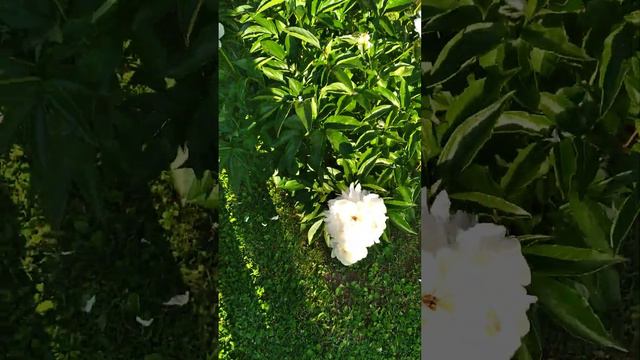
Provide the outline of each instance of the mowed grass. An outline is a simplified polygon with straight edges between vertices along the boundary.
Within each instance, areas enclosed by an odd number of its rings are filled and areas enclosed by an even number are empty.
[[[220,215],[219,304],[220,359],[420,359],[420,268],[419,237],[392,232],[390,242],[382,242],[370,248],[368,257],[350,267],[344,266],[333,257],[322,239],[309,244],[306,235],[299,230],[299,223],[290,200],[281,192],[271,186],[268,180],[256,180],[253,190],[235,194],[223,178],[224,205]]]

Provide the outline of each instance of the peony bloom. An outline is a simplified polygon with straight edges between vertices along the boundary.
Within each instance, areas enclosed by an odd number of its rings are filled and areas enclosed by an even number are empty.
[[[421,11],[419,11],[418,16],[415,20],[414,18],[414,23],[415,29],[419,36],[421,37]]]
[[[378,242],[386,227],[386,208],[382,199],[377,195],[361,189],[361,184],[351,184],[348,191],[343,192],[338,198],[329,201],[329,210],[325,212],[325,220],[326,228],[331,238],[332,257],[336,257],[345,265],[351,265],[367,256],[367,248]]]
[[[422,357],[435,360],[476,358],[502,360],[509,360],[520,346],[521,338],[529,332],[529,323],[526,313],[536,298],[527,294],[524,287],[531,282],[530,270],[522,254],[519,242],[514,238],[506,236],[506,230],[503,226],[487,223],[477,223],[475,218],[460,211],[452,216],[449,211],[450,203],[447,193],[443,191],[436,198],[423,217],[422,277]]]
[[[225,30],[224,32],[224,27],[220,22],[219,24],[219,49],[221,46],[221,41],[220,39],[224,36]]]

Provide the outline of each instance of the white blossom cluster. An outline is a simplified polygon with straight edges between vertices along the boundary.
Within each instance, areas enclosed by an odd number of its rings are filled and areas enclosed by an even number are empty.
[[[331,240],[329,245],[332,249],[331,257],[337,257],[342,264],[348,266],[366,257],[368,253],[367,248],[378,242],[386,227],[386,208],[383,200],[377,195],[362,189],[360,184],[351,183],[348,191],[344,191],[338,198],[329,201],[329,210],[325,212],[325,224]]]
[[[438,194],[431,207],[422,217],[423,242],[422,247],[422,358],[433,360],[458,359],[477,359],[510,360],[520,346],[522,337],[529,332],[530,326],[526,312],[537,299],[527,294],[525,287],[531,280],[530,269],[522,254],[519,240],[506,236],[506,228],[490,223],[478,223],[474,217],[459,211],[450,215],[450,201],[445,191]]]

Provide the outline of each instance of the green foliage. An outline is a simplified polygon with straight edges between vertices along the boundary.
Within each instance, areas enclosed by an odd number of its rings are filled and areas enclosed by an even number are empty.
[[[234,193],[223,176],[221,182],[224,194],[224,204],[221,208],[219,280],[220,318],[219,359],[417,359],[420,355],[420,307],[416,295],[419,291],[419,237],[406,235],[394,230],[391,235],[396,239],[386,246],[371,247],[368,257],[348,268],[330,257],[330,250],[320,240],[309,245],[305,236],[300,233],[291,198],[281,189],[265,185],[268,181],[255,184],[255,191]]]
[[[8,158],[0,158],[0,250],[2,254],[0,273],[7,276],[0,286],[1,293],[0,306],[10,316],[0,324],[5,335],[0,339],[0,350],[4,359],[171,359],[178,358],[203,359],[216,353],[216,333],[214,277],[210,272],[215,266],[213,234],[209,215],[198,207],[181,205],[172,188],[170,175],[165,173],[143,194],[112,189],[106,194],[105,215],[110,227],[108,232],[101,227],[98,221],[85,211],[86,205],[79,197],[71,197],[68,213],[58,231],[49,226],[37,204],[28,198],[31,173],[24,153],[14,146]],[[175,295],[189,290],[190,301],[184,307],[169,307],[161,304]],[[151,326],[144,328],[135,321],[136,316],[146,319],[153,318]],[[96,301],[89,313],[82,310],[93,295]]]
[[[629,347],[632,335],[623,328],[631,319],[617,320],[616,313],[623,312],[629,317],[629,296],[621,291],[621,280],[633,265],[628,262],[638,242],[628,243],[634,234],[631,230],[639,217],[640,146],[638,140],[640,111],[640,30],[637,20],[640,3],[628,0],[558,1],[525,1],[521,10],[512,1],[427,1],[424,10],[423,39],[429,46],[422,49],[422,60],[427,62],[423,79],[427,91],[422,114],[425,119],[422,153],[425,162],[430,194],[446,188],[456,206],[480,214],[482,220],[503,224],[522,241],[524,253],[534,274],[531,292],[539,298],[538,308],[573,335],[602,346],[624,351]],[[541,348],[538,315],[532,316],[534,328],[517,355],[519,359],[541,359],[546,350]],[[631,289],[627,280],[624,290]]]
[[[188,142],[191,152],[190,164],[200,173],[204,169],[214,167],[216,146],[215,137],[214,61],[216,29],[214,3],[200,0],[170,1],[91,1],[5,0],[0,5],[0,112],[4,115],[0,127],[0,154],[14,144],[21,144],[32,167],[32,188],[48,218],[57,226],[62,220],[69,197],[79,192],[100,216],[109,182],[126,183],[132,186],[144,186],[166,169],[178,146]]]
[[[260,151],[270,153],[272,166],[277,172],[275,179],[278,186],[291,192],[298,201],[303,227],[309,227],[311,239],[320,236],[317,225],[327,200],[357,180],[366,188],[380,194],[388,206],[391,222],[399,228],[408,231],[415,227],[420,165],[420,124],[418,110],[420,106],[419,39],[413,25],[417,7],[410,1],[344,1],[311,0],[306,1],[254,1],[239,6],[224,16],[222,22],[228,30],[223,40],[222,53],[227,55],[221,75],[223,84],[228,80],[231,85],[220,90],[221,167],[228,170],[231,184],[236,187],[249,178],[248,159],[255,156],[257,147]]]

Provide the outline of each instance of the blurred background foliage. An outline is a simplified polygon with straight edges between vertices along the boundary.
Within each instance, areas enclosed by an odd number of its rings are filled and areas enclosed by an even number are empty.
[[[522,241],[523,251],[533,271],[533,280],[530,291],[540,299],[530,312],[533,328],[517,355],[517,359],[586,358],[636,359],[640,330],[638,319],[640,299],[638,271],[640,187],[640,2],[627,0],[557,1],[553,0],[488,0],[444,1],[428,0],[423,2],[423,48],[425,99],[423,103],[423,154],[430,197],[442,188],[448,191],[456,207],[480,214],[482,219],[504,225]],[[596,345],[573,340],[566,333]]]
[[[217,170],[216,81],[217,2],[193,0],[128,1],[4,0],[0,3],[0,200],[2,271],[3,334],[0,351],[7,359],[133,359],[205,358],[215,353],[215,290],[214,286],[215,216],[215,185],[213,180]],[[190,301],[183,307],[162,306],[163,301],[190,290]],[[155,321],[147,328],[136,322],[136,316]],[[81,311],[94,295],[95,304],[90,312]]]

